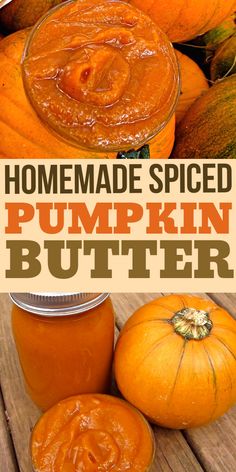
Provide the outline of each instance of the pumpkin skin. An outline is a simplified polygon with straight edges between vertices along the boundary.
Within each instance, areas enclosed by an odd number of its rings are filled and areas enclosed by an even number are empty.
[[[180,123],[176,130],[176,141],[173,153],[171,158],[204,159],[236,158],[236,74],[218,82],[199,98],[190,108]]]
[[[211,80],[214,82],[225,77],[236,73],[236,34],[222,43],[217,50],[212,60],[211,65]]]
[[[236,321],[224,310],[211,301],[196,297],[185,295],[170,295],[156,300],[142,307],[131,316],[121,332],[116,348],[114,365],[117,384],[124,397],[143,412],[151,421],[165,427],[179,429],[197,427],[213,421],[225,413],[236,401]],[[185,317],[189,308],[202,311],[190,314],[187,323],[181,312],[185,310]],[[190,337],[200,336],[199,340]]]
[[[0,24],[9,32],[13,32],[22,29],[26,28],[35,24],[39,18],[51,8],[65,0],[12,0],[11,2],[0,10]]]
[[[191,59],[187,56],[178,51],[176,51],[177,56],[179,61],[181,77],[181,91],[178,104],[176,110],[176,122],[179,123],[187,111],[197,98],[199,98],[203,92],[207,91],[209,87],[207,80],[204,74],[198,65]]]
[[[225,21],[215,28],[206,33],[203,37],[199,38],[199,44],[204,45],[206,46],[207,52],[207,56],[209,56],[214,51],[218,48],[219,45],[234,34],[236,30],[235,21],[235,15],[232,15],[232,16],[226,19]]]
[[[205,33],[218,25],[235,11],[236,4],[236,0],[197,0],[167,0],[128,0],[134,5],[142,10],[152,18],[169,37],[171,41],[176,42],[186,41],[192,39],[197,36]]]
[[[93,151],[88,151],[71,146],[59,138],[43,125],[31,106],[26,96],[22,80],[21,67],[20,63],[25,43],[29,30],[21,30],[5,38],[0,44],[0,66],[1,70],[0,81],[0,133],[1,137],[0,144],[0,158],[36,158],[40,159],[59,158],[94,158],[111,159],[116,157],[118,153],[100,153]],[[173,148],[175,136],[175,116],[173,115],[166,127],[149,143],[151,158],[161,158],[165,159],[169,157]]]

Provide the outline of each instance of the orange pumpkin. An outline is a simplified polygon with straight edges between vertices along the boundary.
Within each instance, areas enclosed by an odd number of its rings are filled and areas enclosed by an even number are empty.
[[[198,35],[202,34],[219,25],[222,21],[233,13],[236,7],[236,0],[157,0],[128,0],[133,4],[148,14],[161,28],[169,37],[172,41],[177,42],[184,41],[192,39]]]
[[[1,104],[0,111],[0,158],[108,158],[116,158],[116,153],[97,153],[93,151],[88,151],[70,146],[55,135],[48,129],[44,126],[32,108],[26,97],[22,81],[21,64],[21,58],[28,32],[27,30],[22,30],[5,38],[0,44],[0,66],[1,70],[0,81],[0,100]],[[150,152],[151,158],[169,158],[174,144],[175,130],[175,118],[173,115],[168,124],[150,143]]]
[[[11,32],[31,26],[35,24],[39,18],[51,8],[57,5],[64,0],[13,0],[9,3],[0,10],[0,23],[7,31]]]
[[[124,397],[144,413],[151,421],[165,427],[178,429],[195,427],[209,423],[224,414],[236,401],[236,321],[222,308],[218,306],[213,302],[199,297],[187,295],[170,295],[158,299],[142,307],[131,316],[122,330],[116,347],[114,368],[117,384]]]
[[[178,124],[194,101],[200,97],[202,93],[208,90],[209,86],[206,78],[204,74],[198,65],[191,59],[187,56],[178,51],[176,51],[180,66],[181,80],[181,91],[179,100],[176,111],[176,120]]]

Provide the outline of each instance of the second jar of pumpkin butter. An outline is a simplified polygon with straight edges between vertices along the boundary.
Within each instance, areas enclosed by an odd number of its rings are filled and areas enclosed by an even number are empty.
[[[108,294],[69,293],[65,294],[47,293],[43,294],[31,293],[12,293],[11,297],[14,303],[12,313],[12,327],[18,353],[25,380],[27,390],[32,399],[42,410],[46,410],[60,400],[75,394],[101,392],[106,392],[109,386],[114,342],[114,314],[111,300]]]

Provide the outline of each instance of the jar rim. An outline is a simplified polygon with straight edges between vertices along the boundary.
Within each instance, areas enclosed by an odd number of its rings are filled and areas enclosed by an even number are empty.
[[[13,303],[20,308],[30,313],[46,317],[68,316],[83,313],[97,307],[105,301],[108,297],[110,293],[93,293],[73,292],[69,293],[53,292],[29,292],[27,293],[10,293],[9,295]]]
[[[73,3],[77,0],[66,0],[52,8],[43,15],[34,26],[30,32],[28,37],[26,40],[21,60],[23,84],[26,96],[37,115],[44,125],[58,138],[68,145],[72,146],[76,149],[80,149],[87,151],[100,153],[109,152],[120,152],[122,146],[122,150],[127,151],[131,148],[130,144],[126,146],[123,145],[117,146],[102,147],[84,146],[78,143],[70,137],[63,134],[50,124],[37,107],[29,92],[26,80],[24,63],[29,53],[30,47],[36,33],[47,19],[55,12],[71,3]],[[176,75],[176,90],[173,96],[172,105],[168,113],[155,129],[153,129],[145,139],[136,143],[134,142],[132,147],[141,147],[146,144],[149,144],[169,123],[175,113],[179,99],[181,88],[180,65],[175,51],[173,45],[166,34],[161,30],[165,35],[173,50],[177,74]],[[110,0],[115,3],[117,2],[129,5],[128,0]],[[133,8],[139,10],[139,9],[133,6]],[[160,28],[156,24],[156,28]]]

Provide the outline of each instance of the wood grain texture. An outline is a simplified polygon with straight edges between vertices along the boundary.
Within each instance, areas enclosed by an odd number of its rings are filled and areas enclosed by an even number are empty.
[[[1,384],[2,392],[9,420],[9,425],[13,440],[19,467],[21,472],[31,472],[32,468],[29,453],[29,442],[31,431],[40,414],[38,409],[34,405],[25,392],[21,370],[18,360],[14,342],[11,331],[11,321],[10,317],[11,311],[11,303],[8,295],[0,295],[0,341],[1,349],[0,353],[1,369]],[[1,469],[1,471],[8,472],[7,470]]]
[[[194,450],[196,456],[207,472],[236,472],[236,406],[225,415],[217,421],[205,427],[189,430],[185,432],[185,436],[192,449]]]
[[[215,302],[216,303],[223,307],[236,319],[236,294],[220,294],[216,293],[218,294],[209,294],[209,295]]]
[[[6,413],[1,392],[0,393],[0,446],[1,444],[0,451],[0,471],[9,472],[17,472],[19,469],[16,461],[15,454],[12,443],[10,432],[8,427]]]
[[[236,472],[236,409],[234,409],[218,421],[207,427],[183,432],[166,430],[156,427],[154,429],[157,447],[155,461],[151,472]],[[11,332],[11,324],[10,317],[11,305],[8,295],[0,295],[0,347],[1,383],[4,405],[0,403],[0,434],[1,444],[4,444],[4,458],[0,460],[0,472],[12,472],[17,470],[11,445],[11,438],[6,425],[4,409],[6,407],[9,420],[9,425],[19,466],[20,472],[32,472],[31,463],[29,455],[29,442],[31,431],[40,414],[39,410],[35,407],[25,392],[21,370]],[[157,293],[153,294],[113,294],[112,298],[117,317],[117,328],[121,328],[127,319],[137,308],[162,295]],[[226,308],[232,315],[236,315],[236,295],[227,295],[211,294],[210,296],[215,301]]]
[[[203,470],[189,446],[183,436],[179,431],[173,431],[161,428],[155,427],[154,431],[156,442],[156,456],[154,464],[154,472],[168,472],[170,471],[175,472],[203,472]]]

